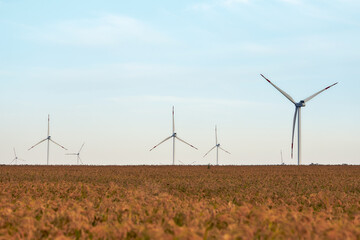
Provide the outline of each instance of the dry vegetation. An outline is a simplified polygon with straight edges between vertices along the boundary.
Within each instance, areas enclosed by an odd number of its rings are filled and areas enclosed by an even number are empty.
[[[338,239],[360,239],[360,166],[282,166],[222,167],[193,166],[159,167],[144,166],[136,167],[36,166],[0,166],[0,239],[48,239],[176,239]]]

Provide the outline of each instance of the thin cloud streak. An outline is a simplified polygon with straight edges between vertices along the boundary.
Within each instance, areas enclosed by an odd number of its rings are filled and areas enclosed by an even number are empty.
[[[279,0],[282,2],[295,5],[299,5],[303,3],[302,2],[301,0]]]
[[[116,103],[139,102],[157,102],[174,103],[195,104],[218,105],[245,107],[264,106],[269,106],[268,103],[237,100],[229,99],[204,98],[181,97],[171,96],[160,96],[145,95],[141,96],[127,96],[110,98],[108,100]]]
[[[250,0],[224,0],[220,3],[226,6],[230,6],[234,4],[245,4],[250,2]]]
[[[224,7],[228,8],[238,4],[246,4],[250,3],[250,0],[221,0],[219,1],[215,1],[203,3],[199,3],[193,4],[190,8],[194,10],[206,11],[210,11],[211,10],[218,7]]]
[[[39,27],[28,28],[27,38],[37,41],[62,45],[83,46],[89,47],[106,46],[113,46],[136,42],[140,42],[156,44],[163,44],[173,42],[170,38],[159,32],[150,26],[137,19],[125,16],[108,14],[102,17],[91,19],[71,20],[63,21]]]

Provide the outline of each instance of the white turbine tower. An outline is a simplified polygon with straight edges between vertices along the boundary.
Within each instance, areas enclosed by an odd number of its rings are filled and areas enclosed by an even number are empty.
[[[204,157],[210,153],[215,147],[216,149],[216,165],[218,165],[218,150],[220,149],[225,152],[229,154],[231,153],[227,151],[221,147],[220,148],[220,143],[218,143],[217,132],[217,126],[215,126],[215,146],[210,149],[203,157]]]
[[[64,155],[76,155],[77,157],[77,165],[79,165],[80,161],[82,165],[83,163],[80,157],[80,153],[85,143],[83,143],[81,147],[77,153],[68,153]]]
[[[24,162],[26,160],[19,158],[17,157],[19,156],[17,156],[15,148],[13,148],[15,158],[9,163],[12,164],[15,160],[15,165],[17,165],[18,161],[19,160]]]
[[[156,145],[151,149],[149,150],[151,151],[161,144],[168,140],[172,138],[173,140],[173,166],[175,163],[175,139],[176,139],[184,143],[197,150],[198,150],[197,148],[181,139],[177,136],[177,133],[175,133],[174,113],[174,105],[172,108],[172,135],[166,138],[158,144]]]
[[[48,114],[48,131],[47,138],[44,139],[39,142],[27,150],[30,150],[41,143],[47,140],[47,165],[49,165],[49,143],[50,141],[64,149],[67,150],[66,148],[57,143],[51,139],[50,132],[50,117]]]
[[[291,153],[291,158],[293,158],[293,149],[294,137],[296,121],[296,118],[298,118],[298,165],[302,164],[301,163],[301,107],[305,107],[305,103],[306,103],[319,94],[333,86],[337,84],[338,82],[335,83],[310,96],[299,102],[295,102],[295,101],[291,96],[271,82],[271,81],[261,74],[260,75],[266,80],[280,92],[289,100],[295,105],[295,112],[293,122],[292,136]]]

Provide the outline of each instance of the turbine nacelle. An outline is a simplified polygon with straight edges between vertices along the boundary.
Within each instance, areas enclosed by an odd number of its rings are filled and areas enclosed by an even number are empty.
[[[220,143],[219,143],[215,145],[217,146],[215,147],[220,147]]]
[[[295,103],[295,106],[298,107],[305,107],[306,105],[304,100],[301,101],[297,103]]]
[[[177,133],[173,133],[171,137],[176,137],[177,135]]]

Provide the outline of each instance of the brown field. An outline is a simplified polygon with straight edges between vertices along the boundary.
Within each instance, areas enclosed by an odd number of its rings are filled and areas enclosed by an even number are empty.
[[[360,239],[360,166],[228,166],[224,167],[190,166],[139,166],[133,167],[47,166],[0,166],[0,239],[182,239]]]

